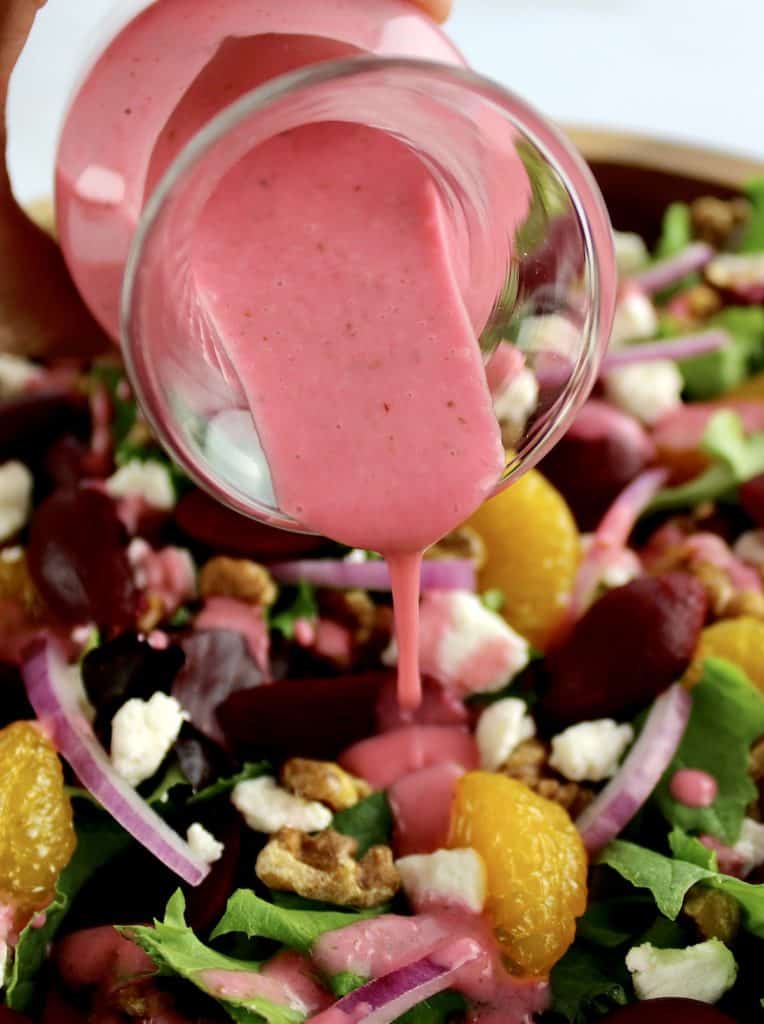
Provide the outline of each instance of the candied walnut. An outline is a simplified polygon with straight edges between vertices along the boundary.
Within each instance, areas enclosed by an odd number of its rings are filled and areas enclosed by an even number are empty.
[[[702,319],[710,317],[722,308],[722,301],[718,292],[708,284],[699,284],[688,290],[685,297],[690,314],[695,318]]]
[[[18,547],[5,548],[0,551],[0,600],[15,601],[30,618],[38,618],[43,612],[42,601],[35,588],[28,569],[27,559],[22,548]]]
[[[319,596],[319,608],[321,615],[346,627],[350,630],[354,647],[361,647],[370,640],[376,625],[376,606],[366,591],[358,589],[352,590],[323,590]]]
[[[152,591],[148,591],[143,595],[141,606],[138,617],[137,624],[140,631],[147,634],[157,627],[164,617],[166,610],[165,602],[160,594]]]
[[[522,782],[541,796],[558,804],[568,811],[572,818],[576,818],[594,800],[594,793],[590,788],[562,779],[548,767],[549,747],[536,737],[522,742],[515,750],[502,768],[502,773]]]
[[[746,590],[736,592],[725,613],[725,617],[736,618],[743,617],[754,618],[764,620],[764,594],[754,591]]]
[[[705,939],[718,939],[728,944],[735,936],[739,928],[741,915],[738,900],[723,891],[696,884],[685,897],[683,912],[693,920],[701,936]]]
[[[426,550],[424,557],[428,559],[461,559],[472,560],[478,570],[484,567],[486,559],[485,543],[476,530],[468,526],[461,526],[452,531],[435,544]]]
[[[303,799],[321,802],[336,812],[350,808],[372,792],[370,788],[364,781],[352,776],[335,763],[331,762],[298,758],[291,758],[283,766],[281,776],[282,784]]]
[[[503,773],[524,783],[534,789],[541,779],[547,764],[549,751],[546,745],[540,740],[533,738],[520,743],[512,753],[502,769]]]
[[[220,556],[216,556],[208,561],[199,572],[199,591],[202,597],[231,597],[256,606],[268,606],[274,603],[277,596],[277,588],[267,568],[251,560]]]
[[[686,567],[704,587],[708,599],[709,607],[714,618],[721,618],[730,617],[730,609],[737,596],[737,592],[730,580],[728,573],[714,565],[707,563],[701,563]]]
[[[263,883],[275,890],[294,892],[303,897],[345,906],[368,908],[389,901],[400,888],[400,880],[390,848],[385,846],[373,846],[360,861],[355,859],[357,841],[329,829],[312,836],[290,828],[282,828],[267,844],[259,854],[256,864],[256,873]]]
[[[690,204],[693,232],[696,237],[705,241],[718,248],[722,248],[732,242],[736,233],[747,223],[750,215],[750,203],[741,197],[730,200],[723,200],[713,196],[702,196]]]

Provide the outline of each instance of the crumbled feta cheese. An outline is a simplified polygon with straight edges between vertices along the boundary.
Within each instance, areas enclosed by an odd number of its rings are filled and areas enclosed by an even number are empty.
[[[157,509],[168,510],[176,505],[176,495],[170,474],[166,466],[155,460],[142,461],[134,458],[122,466],[110,477],[106,480],[106,491],[114,498],[141,497],[148,504]]]
[[[536,376],[531,369],[524,367],[511,377],[506,386],[494,397],[493,406],[496,417],[502,425],[505,434],[516,441],[524,430],[528,419],[538,406],[539,388]]]
[[[742,857],[742,863],[740,873],[742,877],[745,877],[758,867],[764,864],[764,825],[746,816],[743,821],[739,838],[732,848]]]
[[[613,231],[613,237],[617,268],[622,276],[630,275],[644,266],[648,261],[648,251],[645,243],[641,236],[632,232]]]
[[[639,999],[670,997],[688,998],[711,1004],[716,1002],[735,982],[737,974],[737,964],[731,951],[719,939],[713,939],[682,949],[659,949],[648,943],[630,949],[626,957],[626,966],[632,976],[635,991]]]
[[[187,842],[193,854],[200,860],[208,864],[212,864],[220,859],[224,850],[224,844],[216,839],[206,828],[196,821],[187,828]]]
[[[558,313],[524,317],[520,323],[516,345],[522,353],[536,354],[543,352],[553,353],[563,357],[574,358],[580,345],[580,328],[569,319]]]
[[[536,732],[535,724],[524,702],[517,698],[505,698],[494,703],[484,710],[480,716],[475,735],[480,755],[481,765],[485,770],[495,771],[503,765],[520,743],[533,737]]]
[[[705,275],[710,283],[720,288],[737,287],[745,287],[764,283],[764,253],[757,252],[740,254],[726,253],[719,254],[705,267]]]
[[[733,552],[735,556],[745,563],[759,568],[764,567],[764,530],[751,530],[745,532],[738,538],[733,547]]]
[[[617,304],[610,339],[610,348],[618,347],[630,341],[651,338],[656,334],[659,324],[656,310],[650,298],[643,291],[632,287],[624,291]]]
[[[285,826],[304,832],[322,831],[331,824],[332,812],[321,803],[306,800],[279,786],[274,778],[265,775],[257,778],[238,783],[232,791],[231,801],[243,816],[248,826],[254,830],[271,834],[277,832]]]
[[[4,988],[6,971],[8,965],[9,955],[9,945],[4,941],[0,941],[0,989]]]
[[[682,376],[674,361],[661,359],[628,365],[611,371],[605,377],[604,383],[606,396],[615,406],[639,420],[646,425],[653,425],[663,416],[681,405]]]
[[[413,908],[418,911],[432,905],[456,905],[475,913],[481,913],[484,907],[486,895],[486,873],[482,857],[472,847],[463,849],[439,850],[431,854],[407,856],[397,860],[396,864],[404,890]]]
[[[578,723],[552,738],[549,764],[568,779],[575,782],[586,781],[596,782],[612,777],[617,771],[621,757],[634,739],[634,729],[628,724],[618,725],[612,718]]]
[[[9,398],[22,393],[30,382],[40,375],[41,371],[35,364],[21,357],[7,353],[0,353],[0,398]]]
[[[183,723],[188,717],[176,699],[161,692],[156,692],[146,701],[136,698],[127,701],[117,712],[112,720],[111,759],[116,771],[131,785],[136,786],[152,776],[159,768],[178,736]]]
[[[0,542],[10,539],[27,523],[31,511],[32,495],[34,481],[31,473],[23,463],[16,461],[10,461],[0,466]]]
[[[475,593],[460,590],[444,591],[431,590],[425,593],[420,604],[420,657],[422,672],[463,694],[467,693],[493,691],[502,687],[527,665],[529,657],[528,643],[506,624],[503,618],[487,608]]]

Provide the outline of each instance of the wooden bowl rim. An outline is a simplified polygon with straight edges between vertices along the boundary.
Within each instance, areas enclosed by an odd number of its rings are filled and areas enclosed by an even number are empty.
[[[562,129],[588,162],[615,164],[671,173],[737,189],[754,177],[764,176],[764,162],[742,154],[707,146],[675,141],[646,133],[606,129],[574,124],[562,124]]]

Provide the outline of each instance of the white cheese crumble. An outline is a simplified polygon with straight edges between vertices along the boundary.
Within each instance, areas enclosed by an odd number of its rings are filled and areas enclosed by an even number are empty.
[[[743,821],[739,838],[732,848],[742,857],[741,875],[745,877],[764,863],[764,825],[747,816]]]
[[[636,552],[629,548],[613,549],[608,555],[607,559],[602,567],[599,579],[599,585],[605,589],[612,589],[622,586],[643,574],[642,564]],[[582,557],[587,554],[594,540],[594,534],[582,534],[580,538],[581,553]]]
[[[732,286],[744,287],[761,284],[764,280],[764,253],[747,253],[741,254],[723,253],[718,255],[705,267],[705,274],[710,283],[718,287],[725,288]]]
[[[216,839],[208,830],[198,822],[194,822],[187,828],[187,842],[193,854],[204,863],[211,864],[219,860],[224,850],[224,844]]]
[[[430,904],[458,905],[475,913],[483,912],[486,896],[486,870],[481,856],[472,848],[439,850],[431,854],[407,856],[395,861],[404,890],[414,909],[418,910]]]
[[[10,398],[23,392],[29,383],[40,375],[41,370],[37,365],[21,357],[7,353],[0,353],[0,398]]]
[[[30,515],[32,504],[33,476],[23,463],[16,461],[10,461],[0,466],[0,542],[8,540],[26,525]]]
[[[481,767],[488,771],[495,771],[501,767],[520,744],[535,735],[536,727],[525,703],[517,698],[505,698],[494,703],[484,710],[480,716],[475,735],[481,761]]]
[[[633,232],[627,232],[613,231],[613,237],[617,268],[621,276],[628,276],[646,265],[649,255],[645,242],[641,236]]]
[[[619,347],[632,340],[641,340],[651,338],[656,334],[659,324],[656,310],[650,298],[637,288],[629,288],[623,295],[617,304],[610,339],[610,348]]]
[[[740,535],[733,546],[733,553],[744,562],[755,567],[764,567],[764,529],[746,531]]]
[[[735,982],[737,974],[737,964],[731,951],[719,939],[713,939],[682,949],[659,949],[647,943],[631,948],[626,957],[626,966],[631,974],[636,994],[640,1000],[666,997],[688,998],[711,1004],[715,1003]]]
[[[110,477],[106,480],[106,489],[109,495],[114,498],[141,497],[154,508],[165,510],[172,509],[176,503],[176,495],[170,474],[166,466],[155,460],[143,461],[134,458],[122,466]]]
[[[615,406],[649,426],[654,424],[666,414],[680,406],[683,383],[681,374],[676,364],[670,360],[659,359],[640,363],[636,363],[613,370],[604,377],[605,395]]]
[[[136,698],[127,701],[117,712],[112,720],[111,759],[116,771],[131,785],[136,786],[152,776],[159,768],[179,734],[183,723],[189,717],[176,699],[161,692],[156,692],[146,701]]]
[[[263,776],[238,783],[232,791],[231,801],[244,818],[248,826],[254,830],[271,834],[287,827],[306,832],[320,831],[330,826],[332,819],[332,812],[321,803],[306,800],[279,786],[273,777]]]
[[[612,777],[618,769],[620,760],[634,738],[633,728],[627,724],[617,724],[612,718],[578,723],[552,738],[549,764],[568,779],[575,782],[585,781],[598,782]]]
[[[478,596],[468,591],[453,591],[449,593],[450,607],[450,621],[443,631],[438,650],[438,665],[428,666],[432,675],[447,681],[458,680],[464,690],[489,692],[501,688],[529,663],[529,644],[508,625],[501,616],[485,607]],[[482,667],[477,668],[481,654],[490,648],[502,654],[497,657],[489,676]],[[426,623],[426,612],[421,617]]]
[[[528,419],[538,406],[539,386],[534,372],[525,366],[510,379],[506,386],[493,399],[493,407],[497,418],[509,436],[517,440],[524,430]]]

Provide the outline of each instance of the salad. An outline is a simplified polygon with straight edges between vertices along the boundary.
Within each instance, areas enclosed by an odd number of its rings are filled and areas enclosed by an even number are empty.
[[[764,805],[764,181],[732,201],[710,197],[668,207],[654,252],[637,234],[615,234],[622,285],[612,339],[597,388],[562,441],[542,463],[427,552],[419,633],[425,697],[417,711],[401,711],[395,695],[395,649],[387,567],[375,554],[257,525],[213,503],[166,458],[141,415],[115,354],[86,365],[61,359],[43,365],[0,354],[0,958],[3,974],[1,1022],[207,1024],[232,1020],[244,1024],[450,1024],[748,1022],[764,1016]],[[506,405],[506,443],[517,429],[519,399]],[[559,331],[555,317],[539,316],[532,330]],[[527,387],[523,415],[534,415]]]

